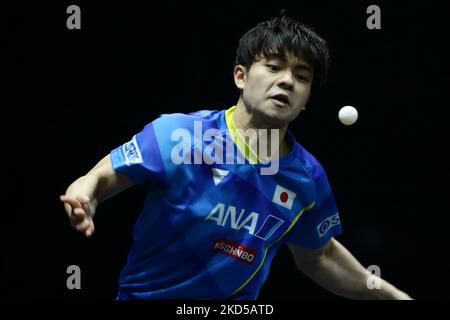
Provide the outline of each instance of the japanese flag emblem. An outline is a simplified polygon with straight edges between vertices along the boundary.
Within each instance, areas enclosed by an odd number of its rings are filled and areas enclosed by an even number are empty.
[[[294,192],[279,185],[277,185],[274,194],[272,201],[277,204],[288,209],[292,209],[293,202],[297,194]]]

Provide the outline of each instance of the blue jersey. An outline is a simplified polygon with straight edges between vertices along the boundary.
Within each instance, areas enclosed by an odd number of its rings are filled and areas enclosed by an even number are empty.
[[[213,141],[232,141],[232,158],[237,158],[246,154],[229,130],[234,127],[232,115],[235,106],[227,110],[217,111],[204,110],[188,114],[170,114],[162,115],[147,125],[128,142],[112,151],[110,155],[114,170],[125,175],[135,183],[150,182],[150,188],[143,208],[137,220],[133,235],[133,244],[129,254],[127,263],[120,276],[118,299],[256,299],[261,288],[268,275],[271,262],[279,247],[287,242],[307,248],[318,248],[342,231],[338,212],[328,180],[320,163],[296,141],[288,130],[287,139],[291,151],[279,159],[279,171],[273,175],[262,175],[260,171],[262,164],[247,161],[243,164],[230,163],[229,157],[221,163],[212,163],[205,154],[214,156],[214,152],[207,152]],[[209,130],[211,134],[205,139],[204,133]]]

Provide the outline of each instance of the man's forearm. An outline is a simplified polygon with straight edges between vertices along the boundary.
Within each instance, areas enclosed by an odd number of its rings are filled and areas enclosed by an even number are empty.
[[[65,195],[75,196],[78,195],[83,195],[87,196],[97,204],[109,198],[131,186],[132,184],[125,176],[116,174],[112,167],[109,155],[105,157],[93,168],[85,175],[74,181],[68,188]]]
[[[375,277],[359,263],[353,255],[343,246],[337,241],[333,239],[333,243],[329,247],[325,253],[317,262],[314,266],[310,266],[302,269],[311,279],[326,289],[338,295],[353,299],[409,299],[409,296],[386,281],[379,278],[375,280],[380,282],[379,290],[378,288],[369,289],[368,280],[374,280],[368,277]]]

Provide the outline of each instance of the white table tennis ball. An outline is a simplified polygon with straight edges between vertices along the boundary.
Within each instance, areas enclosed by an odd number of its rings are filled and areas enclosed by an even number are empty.
[[[347,125],[351,125],[355,123],[357,121],[358,117],[358,112],[354,107],[350,106],[344,106],[339,110],[338,117],[342,124]]]

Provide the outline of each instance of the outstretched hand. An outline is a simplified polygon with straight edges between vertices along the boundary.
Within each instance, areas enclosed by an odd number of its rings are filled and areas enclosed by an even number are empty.
[[[93,234],[94,230],[94,224],[92,218],[95,212],[96,205],[95,201],[89,199],[89,197],[81,195],[73,196],[61,195],[60,199],[64,204],[65,210],[68,215],[70,221],[72,226],[77,230],[85,234],[85,236],[89,237]]]

